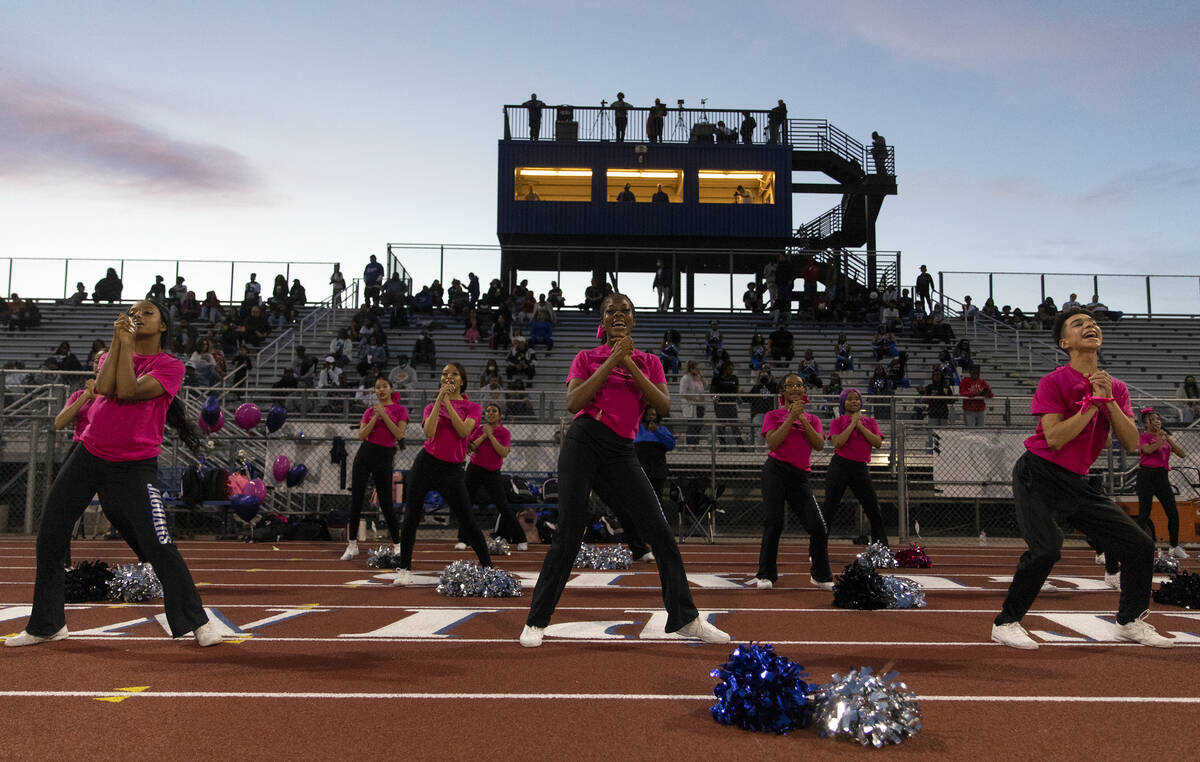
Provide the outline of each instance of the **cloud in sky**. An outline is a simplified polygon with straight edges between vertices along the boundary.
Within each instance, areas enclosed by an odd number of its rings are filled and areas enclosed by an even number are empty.
[[[17,72],[8,68],[0,68],[0,177],[27,179],[68,177],[144,193],[202,196],[207,195],[248,194],[260,190],[263,183],[258,173],[243,156],[223,146],[180,139],[119,113],[117,109],[99,102],[81,90]]]
[[[1077,205],[1085,206],[1128,203],[1130,199],[1172,197],[1181,194],[1193,195],[1200,191],[1200,167],[1174,164],[1164,162],[1119,173],[1079,197],[1076,201]]]

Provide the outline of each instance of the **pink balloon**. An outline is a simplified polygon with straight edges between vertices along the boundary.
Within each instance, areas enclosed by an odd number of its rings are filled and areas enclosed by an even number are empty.
[[[200,430],[205,434],[210,434],[218,431],[225,425],[225,417],[223,409],[219,413],[216,424],[209,424],[202,416],[197,418],[197,424]]]
[[[287,456],[283,455],[278,455],[274,460],[272,470],[272,475],[277,483],[281,483],[285,481],[290,467],[290,462]]]
[[[261,420],[261,412],[257,406],[252,403],[244,403],[236,409],[235,416],[235,421],[237,425],[245,430],[250,430],[256,427]]]
[[[265,483],[260,479],[254,479],[247,482],[243,488],[241,494],[254,497],[261,501],[266,499],[267,489]]]

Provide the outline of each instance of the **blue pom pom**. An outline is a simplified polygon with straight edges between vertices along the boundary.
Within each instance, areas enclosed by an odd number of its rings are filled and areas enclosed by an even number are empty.
[[[810,688],[803,678],[808,676],[802,666],[774,653],[771,644],[740,644],[731,654],[728,661],[712,671],[711,676],[722,681],[713,689],[718,702],[709,709],[717,723],[737,726],[747,730],[785,734],[795,729],[807,726],[811,718]]]

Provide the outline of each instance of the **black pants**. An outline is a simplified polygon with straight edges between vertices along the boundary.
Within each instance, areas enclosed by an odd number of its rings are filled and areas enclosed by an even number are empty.
[[[400,539],[399,526],[393,504],[393,464],[395,447],[387,447],[368,441],[362,441],[359,447],[352,465],[351,498],[350,517],[348,527],[349,540],[354,540],[357,536],[363,504],[366,499],[366,491],[369,480],[374,482],[379,508],[386,520],[392,542],[399,543]]]
[[[106,508],[124,517],[118,528],[129,530],[163,585],[165,612],[172,636],[179,637],[206,623],[208,618],[187,566],[168,533],[165,512],[159,490],[153,486],[157,476],[157,459],[117,462],[104,460],[93,455],[81,446],[74,450],[53,482],[43,510],[36,546],[36,575],[32,613],[25,629],[32,635],[46,637],[54,634],[65,625],[65,572],[62,562],[68,552],[72,528],[96,493],[112,497]]]
[[[637,527],[637,522],[633,517],[626,504],[627,499],[621,485],[598,481],[593,484],[593,489],[602,502],[604,502],[615,516],[622,529],[622,536],[634,559],[639,559],[651,550],[639,533]],[[654,481],[650,480],[652,490],[661,507],[661,488],[655,488]]]
[[[629,117],[615,116],[616,142],[623,142],[627,128],[628,118]]]
[[[1169,469],[1143,466],[1138,468],[1136,475],[1136,489],[1139,502],[1138,522],[1153,539],[1155,534],[1150,518],[1153,500],[1157,496],[1162,506],[1168,522],[1169,543],[1172,547],[1177,546],[1179,537],[1179,517],[1175,497],[1169,481]]]
[[[698,617],[692,598],[679,549],[650,483],[637,460],[631,440],[622,438],[602,423],[586,416],[576,419],[564,437],[558,461],[559,485],[559,523],[533,593],[527,625],[546,627],[572,571],[589,518],[588,495],[597,486],[602,499],[610,486],[616,489],[641,538],[648,542],[656,558],[667,616],[666,632],[674,632]]]
[[[850,460],[834,453],[826,475],[825,500],[825,516],[831,520],[839,508],[844,492],[847,487],[859,501],[871,527],[871,540],[888,545],[888,540],[877,498],[866,463]]]
[[[490,503],[496,507],[499,518],[498,535],[511,544],[526,542],[525,534],[517,518],[515,509],[508,504],[507,499],[509,480],[499,471],[490,471],[472,462],[467,466],[465,476],[466,487],[472,503],[475,504],[475,499],[482,491],[485,497],[478,505],[485,506]],[[470,543],[465,525],[460,524],[458,530],[458,542]]]
[[[484,536],[474,521],[471,510],[471,499],[468,493],[462,464],[443,461],[431,455],[422,448],[415,459],[406,479],[405,506],[405,516],[401,539],[401,568],[410,570],[417,529],[422,516],[425,497],[429,491],[437,491],[453,513],[460,526],[466,529],[466,535],[482,566],[492,566]]]
[[[1126,513],[1085,476],[1074,473],[1027,451],[1016,463],[1013,470],[1014,505],[1017,523],[1028,548],[1021,556],[1001,612],[995,619],[996,625],[1020,621],[1032,604],[1054,565],[1060,559],[1063,536],[1060,524],[1069,521],[1105,552],[1107,559],[1121,565],[1120,601],[1116,619],[1120,625],[1132,621],[1148,609],[1151,589],[1154,543]]]
[[[811,576],[818,581],[826,582],[833,580],[828,557],[828,527],[827,522],[808,484],[809,473],[776,458],[768,457],[761,471],[761,487],[764,516],[764,526],[757,577],[775,582],[778,578],[777,561],[778,547],[783,528],[785,503],[802,522],[810,537]]]

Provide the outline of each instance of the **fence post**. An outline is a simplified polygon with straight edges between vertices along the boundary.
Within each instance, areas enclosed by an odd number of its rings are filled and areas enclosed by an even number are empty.
[[[34,533],[34,509],[35,503],[34,494],[36,487],[37,454],[39,447],[39,428],[31,421],[30,430],[30,447],[26,469],[26,491],[24,525],[24,534],[30,534]]]
[[[897,467],[897,483],[898,543],[907,543],[909,539],[908,526],[909,528],[907,482],[907,475],[905,464],[907,426],[898,430],[893,428],[893,440],[905,440],[894,443],[895,456]]]
[[[1146,310],[1148,318],[1152,317],[1151,284],[1151,280],[1149,275],[1145,276],[1146,288]]]

